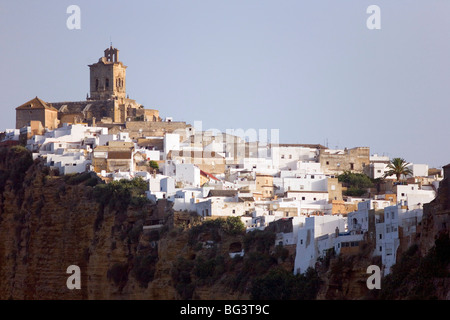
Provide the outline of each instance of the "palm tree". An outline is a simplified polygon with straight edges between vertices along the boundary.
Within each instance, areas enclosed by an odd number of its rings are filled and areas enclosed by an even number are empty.
[[[393,158],[387,166],[388,171],[386,172],[385,173],[383,177],[385,178],[389,176],[396,175],[397,181],[399,181],[401,176],[401,175],[405,175],[412,174],[412,170],[408,168],[409,163],[407,162],[402,158]]]

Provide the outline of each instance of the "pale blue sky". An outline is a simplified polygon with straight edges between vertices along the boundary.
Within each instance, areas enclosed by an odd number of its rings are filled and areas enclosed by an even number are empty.
[[[395,157],[400,156],[411,162],[440,166],[450,163],[450,1],[444,0],[370,0],[293,1],[285,0],[233,0],[85,1],[10,1],[0,0],[0,107],[2,112],[0,130],[15,126],[15,107],[37,96],[48,102],[84,100],[89,90],[89,65],[101,57],[111,38],[114,46],[120,50],[120,59],[127,67],[127,93],[146,107],[160,109],[160,115],[191,123],[202,120],[204,129],[279,129],[281,143],[327,143],[330,148],[369,146],[372,152]],[[366,28],[367,6],[375,4],[381,8],[381,30],[370,30]],[[77,4],[81,10],[81,30],[70,30],[66,28],[67,6]]]

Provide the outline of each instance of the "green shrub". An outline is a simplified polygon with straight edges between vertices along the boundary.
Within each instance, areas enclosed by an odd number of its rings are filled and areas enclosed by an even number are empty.
[[[70,185],[76,185],[86,181],[94,177],[91,176],[93,175],[97,175],[94,173],[88,172],[85,172],[81,173],[66,175],[65,177],[66,183]]]
[[[130,204],[142,206],[143,204],[148,203],[145,193],[148,189],[148,183],[140,177],[129,180],[124,179],[117,181],[113,181],[107,184],[99,184],[94,187],[93,195],[97,202],[105,206],[109,206],[118,210],[125,211]]]
[[[214,259],[210,259],[206,260],[204,258],[200,257],[196,260],[196,261],[194,269],[194,274],[201,279],[205,279],[212,276],[214,273],[215,265],[215,261]]]
[[[346,171],[338,176],[338,181],[342,183],[344,187],[347,187],[347,191],[344,192],[344,195],[351,196],[361,196],[366,193],[366,189],[374,186],[373,182],[367,175],[360,173],[353,173],[349,171]]]
[[[134,266],[132,270],[132,274],[139,283],[141,287],[148,288],[148,283],[154,279],[155,269],[156,262],[158,261],[158,256],[154,254],[149,254],[144,256],[137,256],[134,262]]]
[[[212,236],[212,240],[217,242],[221,239],[219,234],[221,231],[228,234],[233,235],[243,234],[245,231],[245,227],[240,218],[238,217],[228,217],[225,219],[221,218],[206,220],[197,225],[193,227],[189,230],[189,236],[188,241],[189,245],[193,246],[197,244],[197,239],[198,235],[205,232],[209,232]]]
[[[251,290],[251,299],[256,300],[311,300],[316,298],[320,285],[320,279],[317,273],[314,269],[310,268],[304,274],[296,275],[282,268],[276,268],[271,270],[265,275],[256,278],[252,281]]]
[[[10,148],[0,148],[0,163],[4,164],[4,169],[0,170],[0,192],[3,192],[5,186],[7,181],[10,180],[11,181],[13,190],[16,191],[21,190],[26,174],[28,170],[33,164],[31,153],[27,149],[22,146],[14,146]]]
[[[437,291],[433,284],[433,279],[450,277],[449,267],[450,261],[450,240],[448,234],[440,234],[435,241],[435,244],[424,257],[421,257],[418,246],[414,245],[404,252],[397,263],[391,267],[391,273],[382,279],[381,288],[378,298],[383,299],[433,299],[437,298]]]
[[[285,248],[282,244],[280,244],[275,247],[275,257],[280,259],[284,262],[289,256],[289,250]]]
[[[275,241],[276,235],[273,231],[267,230],[255,230],[247,233],[244,237],[243,244],[244,242],[244,250],[247,252],[251,250],[251,248],[255,248],[258,252],[263,253],[269,253],[271,247],[275,245]]]
[[[192,282],[191,276],[191,272],[194,267],[194,263],[181,257],[179,257],[172,267],[170,272],[173,283],[175,288],[182,299],[188,299],[192,298],[192,295],[195,288],[194,284]]]

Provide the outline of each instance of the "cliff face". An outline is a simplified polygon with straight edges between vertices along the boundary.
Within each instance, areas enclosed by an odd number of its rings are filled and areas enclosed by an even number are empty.
[[[21,147],[0,150],[0,299],[232,299],[247,299],[251,296],[248,289],[251,279],[245,273],[267,272],[264,268],[257,272],[251,269],[252,264],[239,259],[231,259],[228,253],[241,251],[244,233],[231,234],[224,231],[222,226],[212,225],[211,229],[182,228],[187,224],[194,223],[196,219],[188,214],[174,214],[167,202],[162,201],[157,204],[125,202],[132,196],[119,188],[111,192],[97,184],[95,175],[86,174],[60,177],[37,161],[33,162],[28,152]],[[69,290],[65,284],[70,275],[65,272],[70,265],[80,266],[81,276],[81,290]],[[293,257],[279,258],[281,267],[292,269]],[[268,255],[266,267],[278,266],[277,257]],[[162,224],[159,228],[142,230],[144,225]]]
[[[376,261],[377,257],[372,257],[372,253],[362,250],[356,255],[331,258],[328,268],[319,269],[323,283],[317,298],[322,299],[430,299],[450,300],[450,295],[450,165],[444,167],[444,178],[440,184],[436,198],[429,203],[424,205],[424,211],[422,221],[418,226],[416,234],[403,237],[400,229],[400,245],[397,251],[397,262],[391,269],[391,273],[381,280],[381,290],[367,290],[366,281],[369,275],[365,271],[370,264],[381,265],[381,261]]]
[[[28,152],[20,148],[0,149],[0,299],[150,299],[154,300],[189,299],[251,299],[251,282],[258,278],[272,289],[270,281],[287,276],[282,273],[268,274],[271,269],[283,269],[292,274],[296,248],[278,248],[274,246],[276,230],[247,234],[233,230],[233,226],[220,224],[196,225],[196,218],[186,213],[173,213],[167,202],[162,201],[155,205],[137,202],[126,202],[131,196],[122,189],[107,190],[99,187],[95,177],[88,174],[60,177],[37,161],[33,162]],[[378,264],[367,251],[354,256],[330,259],[326,266],[317,267],[322,280],[317,299],[355,299],[378,298],[377,294],[366,287],[367,265]],[[439,234],[448,234],[450,189],[444,182],[438,196],[426,209],[420,235],[415,241],[423,258],[431,250]],[[81,290],[69,290],[65,284],[69,276],[66,271],[70,265],[79,265],[81,273]],[[440,299],[448,299],[448,278],[431,278],[435,291],[432,295]],[[445,267],[449,247],[444,240],[436,255]],[[405,274],[400,280],[398,276],[391,281],[391,287],[406,285],[398,281],[413,278]],[[229,253],[242,251],[246,251],[243,258],[230,258]],[[162,224],[162,228],[143,229],[143,225]],[[294,284],[308,279],[286,278]],[[403,253],[408,248],[400,248]],[[398,295],[391,298],[404,298]]]
[[[93,187],[82,184],[69,184],[61,177],[49,175],[38,162],[25,161],[20,168],[16,168],[16,158],[25,158],[27,154],[23,151],[3,150],[0,156],[0,174],[3,179],[1,188],[0,207],[0,299],[109,299],[152,298],[171,299],[175,298],[174,288],[166,283],[171,278],[163,261],[148,263],[150,276],[131,276],[142,270],[134,265],[145,257],[158,255],[158,247],[152,244],[141,231],[144,217],[151,217],[156,208],[151,206],[130,208],[125,211],[114,210],[107,206],[103,206],[93,198]],[[66,271],[70,265],[78,265],[81,271],[81,290],[69,290],[65,284],[69,276]],[[145,289],[145,282],[152,277],[153,272],[160,278]],[[168,251],[177,250],[176,243],[162,245]],[[22,170],[21,176],[13,177],[9,172]]]

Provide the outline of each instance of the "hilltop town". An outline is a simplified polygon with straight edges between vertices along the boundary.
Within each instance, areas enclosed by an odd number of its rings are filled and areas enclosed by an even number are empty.
[[[398,176],[390,172],[394,159],[370,153],[370,147],[362,146],[342,149],[331,149],[320,144],[288,144],[266,139],[251,140],[245,135],[208,131],[170,117],[161,117],[159,110],[147,109],[126,94],[126,67],[119,59],[119,50],[110,46],[97,62],[90,65],[90,92],[84,101],[48,102],[42,97],[35,97],[16,108],[16,127],[0,133],[0,146],[24,145],[32,154],[33,159],[41,159],[47,167],[60,175],[94,172],[106,183],[117,180],[141,178],[148,183],[147,198],[154,203],[162,200],[170,202],[174,211],[193,213],[204,219],[223,217],[239,217],[248,231],[265,229],[270,223],[283,222],[274,241],[295,252],[294,274],[301,274],[331,251],[343,255],[356,253],[363,244],[370,244],[374,256],[381,257],[383,274],[387,275],[397,260],[399,246],[413,242],[422,220],[424,206],[435,199],[447,166],[441,169],[429,168],[428,164],[404,163],[404,172]],[[230,255],[245,255],[244,249],[238,245]],[[162,226],[156,223],[142,228],[156,229]]]

